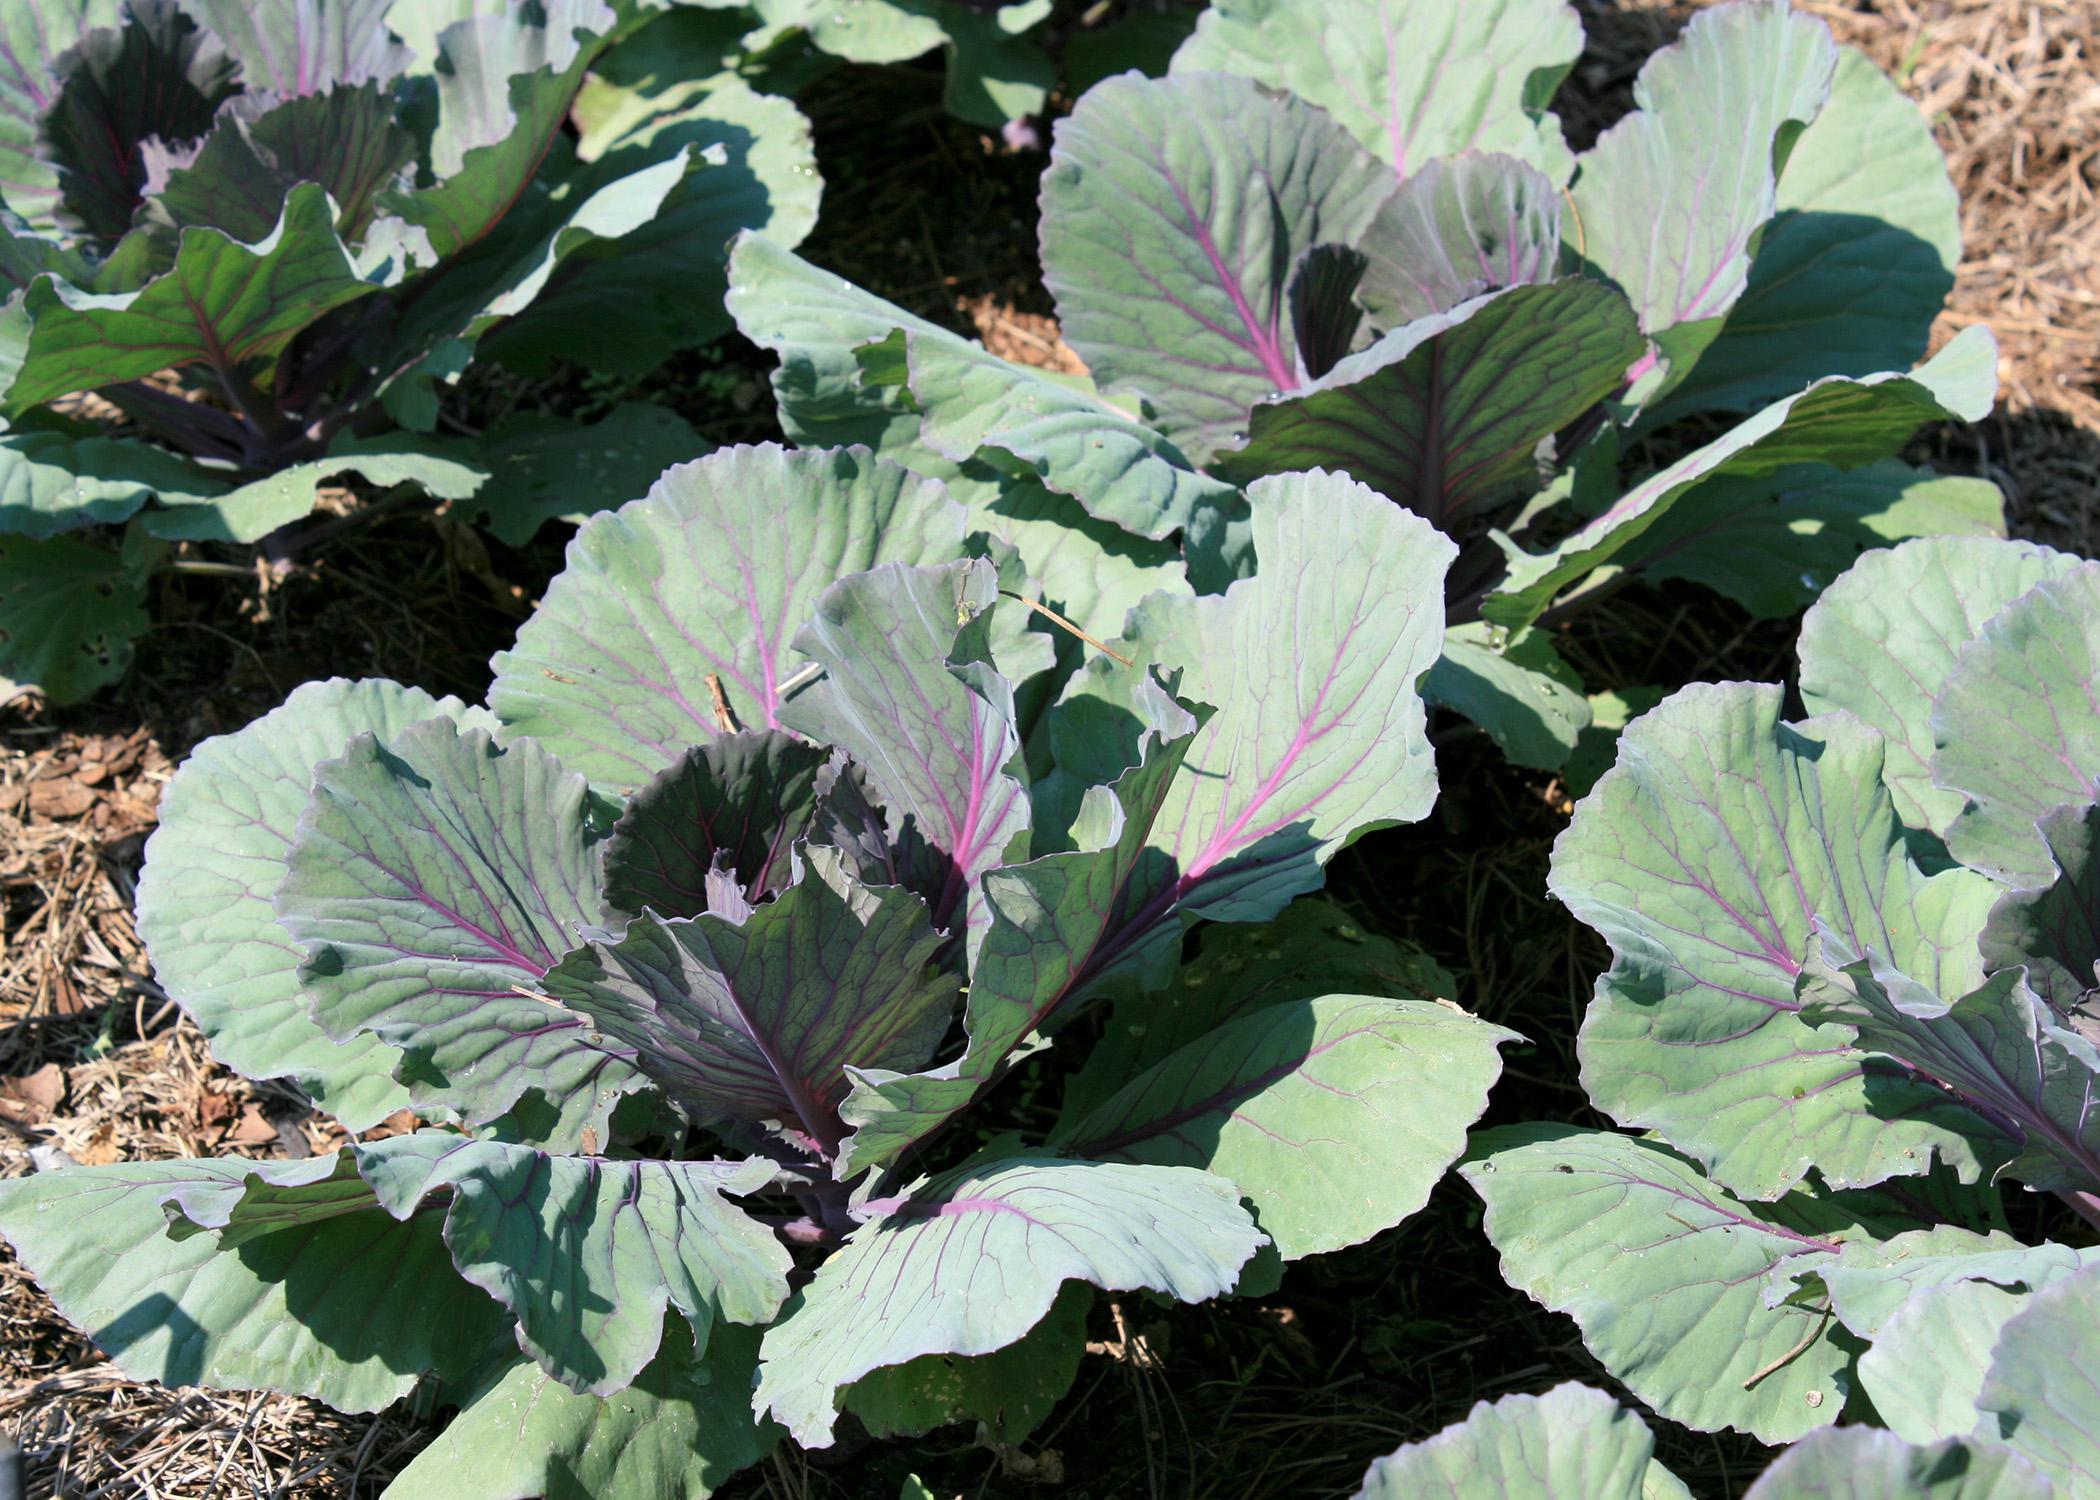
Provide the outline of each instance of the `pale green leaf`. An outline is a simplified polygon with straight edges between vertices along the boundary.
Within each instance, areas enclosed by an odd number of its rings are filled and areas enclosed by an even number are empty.
[[[761,232],[783,246],[797,245],[814,225],[822,192],[807,120],[791,102],[728,80],[680,108],[657,114],[604,144],[583,177],[591,183],[637,174],[646,163],[686,150],[700,164],[678,181],[650,214],[622,232],[580,247],[566,260],[560,277],[521,314],[485,339],[487,355],[529,370],[543,369],[559,356],[598,371],[631,375],[645,374],[678,348],[700,344],[726,331],[731,323],[723,309],[729,242],[741,231]]]
[[[427,1371],[465,1375],[501,1333],[500,1308],[456,1275],[434,1214],[398,1221],[381,1212],[346,1213],[300,1222],[225,1249],[213,1233],[171,1236],[168,1203],[188,1194],[227,1196],[276,1177],[309,1182],[333,1163],[261,1163],[229,1158],[68,1168],[0,1184],[0,1230],[60,1310],[132,1377],[168,1385],[273,1390],[314,1397],[347,1412],[376,1411],[408,1393]]]
[[[821,1265],[797,1309],[765,1336],[755,1403],[807,1445],[821,1446],[831,1438],[842,1389],[875,1369],[931,1354],[986,1355],[1016,1342],[1050,1312],[1063,1281],[1076,1278],[1113,1291],[1147,1289],[1184,1301],[1199,1301],[1228,1292],[1262,1240],[1229,1182],[1191,1169],[1018,1156],[915,1184],[902,1198],[868,1206],[874,1215]],[[878,1289],[885,1315],[871,1319],[865,1310]]]
[[[688,745],[719,734],[704,679],[716,674],[740,727],[779,727],[780,685],[802,667],[789,643],[824,591],[841,578],[888,562],[937,563],[962,555],[964,513],[937,485],[855,449],[797,453],[766,445],[725,450],[666,472],[646,498],[588,520],[569,547],[569,561],[509,651],[497,654],[491,701],[511,738],[531,737],[607,790],[630,791],[676,759]]]
[[[2037,821],[2058,807],[2100,801],[2100,704],[2091,687],[2100,674],[2100,564],[2085,563],[2059,577],[2042,582],[1992,618],[1960,652],[1941,683],[1931,716],[1934,783],[1967,799],[1943,832],[1955,857],[2007,884],[2031,888],[2052,882],[2055,871]]]
[[[1705,409],[1748,410],[1830,374],[1859,375],[1910,365],[1926,353],[1928,332],[1953,283],[1961,243],[1958,200],[1943,153],[1921,108],[1856,48],[1841,46],[1831,97],[1793,145],[1778,183],[1775,215],[1756,243],[1747,286],[1715,340],[1692,370],[1644,420],[1662,422],[1684,412]]]
[[[1493,1500],[1521,1495],[1528,1500],[1677,1500],[1690,1492],[1653,1457],[1654,1436],[1643,1420],[1601,1391],[1571,1382],[1558,1385],[1541,1396],[1511,1395],[1494,1402],[1478,1401],[1466,1419],[1374,1462],[1354,1500]]]
[[[1485,1108],[1488,1090],[1500,1072],[1498,1046],[1520,1038],[1445,1004],[1344,994],[1263,1007],[1182,1048],[1081,1117],[1061,1120],[1050,1144],[1075,1157],[1201,1167],[1235,1183],[1286,1261],[1356,1245],[1419,1211],[1445,1170],[1465,1150],[1466,1130]]]
[[[1856,1426],[1817,1432],[1780,1455],[1745,1494],[1745,1500],[1829,1500],[1840,1495],[1848,1500],[2052,1500],[2056,1493],[2034,1468],[2015,1454],[1987,1444],[1952,1440],[1929,1447],[1912,1447],[1889,1433]]]
[[[1369,829],[1422,818],[1434,800],[1433,760],[1416,683],[1442,650],[1443,575],[1456,549],[1424,522],[1362,485],[1319,471],[1259,480],[1249,492],[1259,573],[1219,595],[1186,599],[1157,595],[1133,612],[1125,640],[1133,668],[1095,659],[1090,675],[1124,697],[1152,669],[1179,674],[1177,693],[1217,710],[1168,795],[1153,841],[1179,869],[1185,910],[1229,920],[1262,920],[1319,881],[1319,868],[1348,840]]]
[[[1796,1196],[1777,1205],[1756,1207],[1736,1200],[1661,1145],[1607,1132],[1544,1124],[1502,1127],[1481,1134],[1460,1172],[1486,1203],[1485,1228],[1511,1284],[1578,1323],[1585,1344],[1621,1382],[1660,1414],[1699,1431],[1734,1428],[1771,1443],[1791,1441],[1836,1419],[1843,1405],[1852,1346],[1826,1312],[1790,1301],[1767,1306],[1762,1281],[1792,1265],[1812,1265],[1840,1248],[1816,1217],[1816,1204]]]
[[[1614,967],[1600,979],[1579,1040],[1584,1083],[1597,1106],[1625,1125],[1656,1129],[1736,1194],[1773,1198],[1816,1169],[1830,1186],[1855,1187],[1927,1171],[1938,1154],[1972,1181],[1996,1152],[1970,1142],[1980,1123],[1936,1088],[1867,1062],[1842,1029],[1807,1025],[1794,989],[1818,921],[1958,994],[1982,977],[1974,945],[1994,891],[1986,881],[1958,869],[1929,876],[1914,862],[1882,781],[1880,737],[1841,714],[1798,729],[1781,723],[1779,689],[1729,683],[1687,687],[1624,731],[1616,768],[1599,781],[1556,846],[1549,888],[1613,946]]]
[[[1930,765],[1934,747],[1930,718],[1933,701],[1961,650],[1999,610],[2040,583],[2077,568],[2077,558],[2030,543],[1986,538],[1925,538],[1866,555],[1825,591],[1803,619],[1799,644],[1801,697],[1810,714],[1845,709],[1879,730],[1887,743],[1884,773],[1899,815],[1911,826],[1937,833],[1943,831],[1964,806],[1961,794],[1933,786]]]
[[[1222,0],[1203,13],[1194,36],[1174,57],[1174,71],[1224,70],[1297,94],[1326,110],[1406,180],[1431,160],[1469,150],[1509,153],[1566,181],[1568,158],[1556,120],[1539,114],[1583,48],[1583,27],[1574,9],[1558,0],[1473,0],[1461,5],[1425,5],[1404,0],[1342,0],[1310,7],[1284,0]]]
[[[1019,1444],[1036,1428],[1071,1387],[1086,1349],[1086,1319],[1095,1297],[1083,1280],[1065,1282],[1048,1314],[1019,1341],[986,1355],[930,1354],[872,1371],[845,1390],[841,1406],[875,1437],[918,1436],[949,1422],[972,1420],[983,1424],[984,1436],[996,1444]]]
[[[388,742],[412,724],[435,716],[490,728],[487,712],[386,681],[333,680],[301,686],[281,706],[239,731],[203,742],[177,772],[165,790],[138,889],[138,921],[159,982],[196,1022],[219,1062],[252,1078],[290,1077],[352,1130],[365,1129],[409,1101],[391,1074],[400,1054],[368,1034],[337,1044],[316,1024],[302,998],[297,972],[304,955],[272,910],[317,764],[342,753],[354,736],[370,733]]]
[[[525,1356],[514,1359],[472,1394],[448,1426],[395,1477],[385,1493],[391,1500],[707,1500],[735,1473],[764,1457],[776,1434],[753,1422],[748,1393],[757,1363],[758,1334],[731,1326],[719,1327],[696,1358],[690,1339],[673,1321],[661,1352],[630,1386],[608,1397],[572,1392]]]
[[[1424,162],[1380,209],[1359,247],[1368,262],[1355,296],[1378,328],[1391,331],[1420,318],[1445,312],[1488,292],[1552,279],[1559,270],[1561,201],[1555,181],[1528,164],[1502,154],[1471,152]]]
[[[1648,58],[1634,84],[1635,111],[1607,130],[1581,159],[1572,199],[1584,257],[1631,297],[1644,330],[1659,341],[1669,377],[1691,367],[1745,289],[1758,232],[1776,212],[1779,170],[1801,129],[1816,117],[1830,92],[1838,54],[1826,23],[1781,4],[1737,4],[1695,14],[1677,41]]]
[[[2095,1330],[2100,1328],[2100,1266],[2090,1268],[2034,1295],[2025,1309],[2005,1325],[1996,1347],[1990,1372],[1978,1404],[1986,1416],[1983,1435],[2006,1444],[2026,1458],[2065,1496],[2089,1493],[2100,1486],[2100,1373],[2100,1358],[2095,1358]]]
[[[420,1132],[357,1149],[358,1167],[388,1214],[407,1219],[424,1200],[449,1193],[445,1238],[461,1275],[493,1296],[517,1318],[517,1345],[559,1381],[582,1394],[609,1396],[627,1388],[658,1354],[669,1308],[681,1315],[672,1324],[689,1349],[705,1349],[717,1322],[764,1325],[788,1296],[789,1253],[772,1232],[726,1201],[724,1195],[748,1193],[771,1180],[771,1162],[621,1160],[557,1155],[439,1132]]]

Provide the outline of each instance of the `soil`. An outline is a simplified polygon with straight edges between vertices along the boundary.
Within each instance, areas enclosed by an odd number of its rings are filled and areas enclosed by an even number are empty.
[[[201,1038],[155,985],[129,910],[160,787],[198,739],[238,727],[312,677],[378,675],[479,699],[488,668],[561,560],[563,532],[513,550],[441,516],[400,509],[343,529],[286,579],[168,575],[133,674],[97,704],[57,711],[30,697],[0,708],[0,1175],[29,1171],[31,1152],[60,1151],[79,1163],[203,1154],[303,1155],[325,1144],[323,1128],[291,1089],[242,1081],[210,1063]],[[1502,1283],[1469,1190],[1449,1180],[1420,1216],[1361,1247],[1294,1266],[1272,1298],[1192,1309],[1100,1297],[1078,1383],[1055,1417],[1020,1451],[991,1452],[958,1427],[919,1442],[781,1455],[730,1489],[735,1496],[888,1497],[914,1471],[940,1496],[1267,1497],[1349,1494],[1369,1459],[1463,1416],[1474,1401],[1580,1378],[1609,1385],[1572,1326]],[[2093,554],[2100,536],[2100,0],[1865,0],[1805,5],[1891,70],[1931,116],[1963,196],[1967,251],[1940,336],[1983,320],[2001,339],[2002,402],[1985,423],[1923,435],[1913,460],[1994,479],[2007,491],[2014,532]],[[1605,950],[1545,897],[1545,861],[1569,802],[1554,778],[1512,770],[1479,739],[1457,736],[1441,752],[1444,796],[1430,821],[1365,840],[1335,860],[1330,889],[1365,925],[1422,942],[1458,977],[1459,1003],[1534,1039],[1511,1053],[1490,1119],[1592,1119],[1576,1078],[1572,1040]],[[803,253],[916,312],[980,337],[1006,357],[1076,370],[1035,272],[1034,188],[1045,160],[946,117],[937,67],[836,74],[808,100],[827,186],[823,222]],[[61,1319],[8,1256],[0,1257],[0,1427],[26,1450],[30,1494],[374,1496],[436,1428],[406,1407],[355,1419],[294,1399],[131,1383]],[[1791,669],[1792,625],[1753,622],[1711,595],[1677,586],[1628,594],[1571,633],[1566,648],[1593,688],[1722,677],[1780,680]],[[449,419],[473,429],[520,405],[585,417],[627,398],[670,404],[720,444],[777,437],[761,353],[732,335],[632,384],[567,370],[534,382],[482,371],[457,395]],[[1590,1],[1569,126],[1585,139],[1627,107],[1638,61],[1683,24],[1688,6]],[[1737,1495],[1764,1461],[1756,1443],[1655,1422],[1661,1457],[1702,1495]],[[198,559],[249,565],[247,554],[206,549]]]

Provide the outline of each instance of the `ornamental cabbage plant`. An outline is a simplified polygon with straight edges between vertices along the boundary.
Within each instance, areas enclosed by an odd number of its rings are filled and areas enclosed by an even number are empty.
[[[1588,720],[1588,703],[1544,628],[1632,579],[1692,578],[1767,616],[1799,610],[1864,548],[1923,533],[2003,534],[2000,497],[1987,481],[1933,476],[1894,459],[1920,423],[1987,412],[1996,383],[1989,333],[1968,330],[1920,365],[1959,252],[1956,197],[1926,123],[1886,77],[1815,19],[1768,0],[1705,9],[1639,75],[1635,110],[1577,156],[1547,106],[1583,46],[1577,13],[1559,0],[1452,5],[1421,0],[1222,0],[1204,14],[1164,80],[1128,74],[1095,85],[1058,126],[1040,200],[1043,275],[1085,381],[1012,365],[750,238],[733,254],[731,308],[747,335],[780,354],[776,386],[789,435],[813,443],[861,441],[952,484],[987,515],[1061,516],[1115,556],[1150,556],[1170,539],[1204,591],[1246,571],[1239,486],[1311,466],[1346,473],[1435,525],[1461,547],[1449,579],[1447,642],[1426,692],[1481,725],[1521,764],[1558,766]],[[1681,457],[1643,473],[1640,441],[1654,433]]]
[[[696,433],[670,414],[631,405],[588,427],[536,414],[498,425],[473,442],[434,437],[440,390],[482,353],[530,368],[560,353],[621,374],[647,370],[672,349],[723,333],[724,240],[754,226],[798,242],[813,221],[818,190],[805,123],[792,105],[726,79],[572,137],[571,107],[597,56],[633,22],[601,0],[518,5],[485,0],[17,0],[0,19],[0,616],[0,674],[71,701],[121,675],[145,618],[145,577],[173,541],[261,541],[282,557],[320,482],[354,476],[375,487],[415,485],[520,543],[550,516],[574,513],[582,476],[630,499],[666,465],[706,451]],[[76,534],[133,521],[114,548]]]
[[[0,1229],[61,1308],[136,1378],[289,1391],[369,1412],[421,1387],[460,1410],[392,1496],[703,1495],[782,1439],[830,1445],[847,1415],[878,1436],[975,1417],[997,1441],[1018,1441],[1073,1379],[1094,1287],[1193,1301],[1273,1286],[1279,1263],[1361,1242],[1419,1210],[1481,1112],[1509,1033],[1458,1010],[1434,966],[1311,900],[1328,856],[1364,830],[1423,818],[1436,791],[1417,680],[1438,652],[1449,542],[1353,480],[1317,473],[1260,481],[1247,494],[1258,574],[1212,596],[1155,591],[1053,717],[1072,752],[1042,775],[1021,754],[1017,703],[1058,666],[1037,590],[940,484],[856,449],[791,451],[740,447],[668,471],[647,497],[587,521],[480,708],[383,681],[310,683],[247,729],[202,744],[170,783],[139,889],[140,922],[160,979],[236,1071],[295,1081],[350,1134],[340,1149],[306,1161],[213,1159],[66,1169],[0,1185]],[[999,1107],[999,1085],[1025,1069],[1038,1111]],[[404,1108],[420,1128],[364,1134]],[[1187,933],[1213,923],[1184,968]]]
[[[1640,1416],[1594,1388],[1567,1382],[1539,1396],[1519,1395],[1477,1404],[1468,1418],[1373,1463],[1354,1500],[1417,1500],[1423,1496],[1470,1500],[1521,1495],[1530,1500],[1688,1500],[1693,1492],[1653,1455],[1654,1435]],[[1825,1428],[1785,1450],[1743,1493],[1745,1500],[1819,1500],[1836,1495],[1911,1500],[2054,1500],[2059,1493],[2032,1464],[2002,1446],[1954,1437],[1929,1445],[1911,1444],[1870,1426]]]
[[[719,72],[793,85],[779,91],[797,92],[843,62],[895,65],[939,51],[945,64],[944,104],[953,115],[997,132],[1043,111],[1057,70],[1042,43],[1053,0],[750,0],[647,0],[643,26],[621,43],[586,90],[586,109],[617,108],[636,93],[650,98],[691,90],[700,79]]]
[[[1554,851],[1551,888],[1613,951],[1579,1034],[1583,1082],[1596,1108],[1641,1136],[1544,1123],[1483,1131],[1464,1166],[1511,1284],[1573,1317],[1602,1364],[1659,1413],[1702,1431],[1730,1427],[1775,1443],[1869,1417],[1907,1443],[2009,1447],[2063,1495],[2091,1493],[2100,1474],[2095,1369],[2100,1280],[2091,1226],[2100,1224],[2100,1055],[2094,998],[2100,991],[2100,707],[2100,565],[2024,542],[1934,537],[1867,554],[1808,611],[1799,644],[1802,720],[1787,721],[1780,687],[1735,683],[1689,686],[1628,727],[1613,768],[1580,805]],[[2010,1233],[2013,1185],[2054,1198],[2054,1216],[2023,1204],[2019,1223],[2059,1225],[2060,1240]]]

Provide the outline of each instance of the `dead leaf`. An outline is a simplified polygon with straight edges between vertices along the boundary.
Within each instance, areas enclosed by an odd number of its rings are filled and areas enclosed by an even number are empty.
[[[207,1133],[214,1133],[226,1125],[236,1114],[236,1101],[228,1094],[206,1091],[198,1095],[195,1102],[195,1112],[200,1129]]]
[[[1317,1356],[1317,1347],[1304,1329],[1296,1311],[1288,1307],[1261,1308],[1258,1314],[1260,1321],[1267,1323],[1290,1354],[1301,1359],[1311,1359]]]
[[[52,975],[51,992],[53,1013],[62,1016],[79,1014],[88,1008],[71,976],[65,970],[61,969]]]
[[[63,1099],[66,1088],[65,1074],[57,1063],[48,1063],[28,1074],[0,1078],[0,1113],[19,1125],[32,1126],[41,1124],[52,1116]]]
[[[42,779],[29,784],[27,802],[31,816],[54,820],[63,820],[82,816],[94,806],[96,799],[92,789],[69,777],[64,779]]]
[[[279,1129],[266,1118],[260,1106],[251,1103],[242,1107],[240,1118],[229,1138],[233,1144],[252,1146],[269,1145],[279,1140]]]
[[[84,1145],[80,1149],[70,1153],[78,1164],[84,1166],[97,1166],[113,1164],[121,1158],[121,1153],[117,1140],[116,1126],[113,1122],[105,1121],[97,1126]]]
[[[994,1449],[1004,1474],[1027,1482],[1039,1484],[1063,1484],[1065,1477],[1064,1461],[1061,1450],[1046,1448],[1031,1456],[1015,1445],[996,1445]]]

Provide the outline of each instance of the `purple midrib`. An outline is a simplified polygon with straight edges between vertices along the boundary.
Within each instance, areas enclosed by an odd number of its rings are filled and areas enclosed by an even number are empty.
[[[1331,666],[1308,709],[1302,714],[1294,737],[1274,768],[1253,793],[1246,806],[1228,826],[1218,831],[1192,860],[1178,884],[1184,893],[1236,847],[1236,843],[1251,821],[1269,803],[1308,747],[1334,725],[1318,729],[1314,727],[1335,681],[1336,667]],[[1361,622],[1353,618],[1336,648],[1333,660],[1338,666]]]
[[[1279,393],[1297,388],[1297,380],[1291,362],[1283,355],[1279,330],[1273,321],[1258,317],[1248,300],[1235,272],[1227,266],[1207,223],[1196,211],[1181,181],[1162,160],[1160,170],[1181,209],[1193,238],[1208,260],[1248,337],[1243,346],[1255,356]]]
[[[552,964],[535,961],[508,940],[488,931],[439,899],[420,883],[403,881],[413,899],[484,944],[503,962],[526,971],[536,978],[543,977]]]

